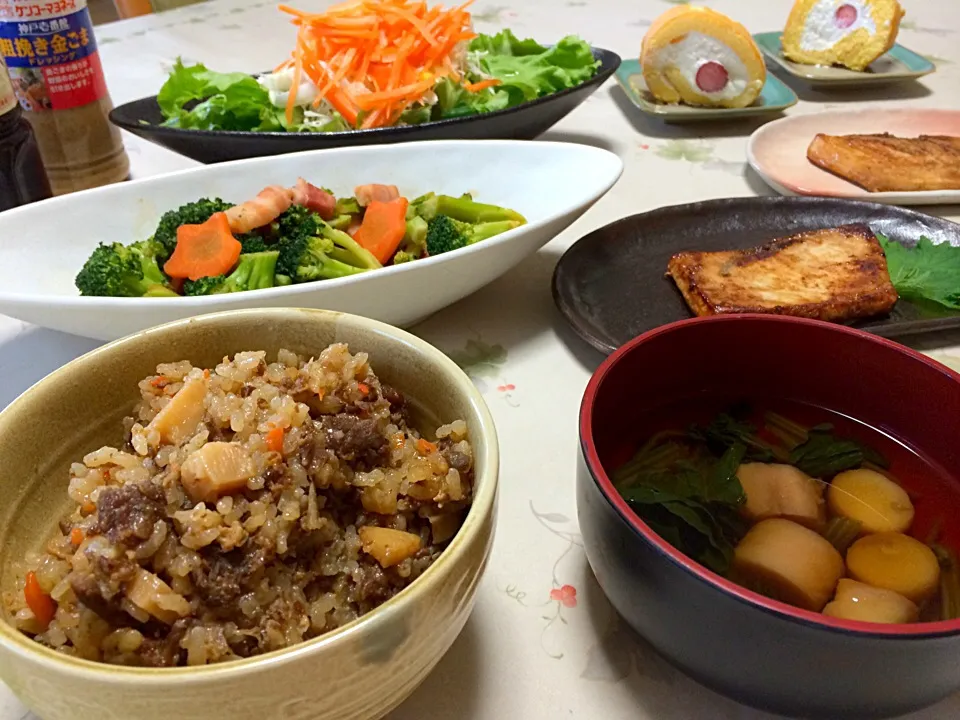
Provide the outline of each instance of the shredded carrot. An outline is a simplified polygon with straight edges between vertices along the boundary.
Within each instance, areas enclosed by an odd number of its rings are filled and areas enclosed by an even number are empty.
[[[70,537],[71,544],[75,546],[79,546],[83,542],[84,538],[84,533],[79,527],[75,527],[71,530]]]
[[[44,629],[49,625],[55,615],[57,607],[51,596],[44,592],[38,582],[35,572],[31,571],[26,574],[25,582],[24,595],[27,606]]]
[[[367,396],[370,392],[370,388],[366,383],[358,383],[358,389],[362,395]]]
[[[91,515],[96,509],[96,505],[92,502],[88,501],[81,504],[81,512],[85,515]]]
[[[374,128],[392,124],[408,109],[419,101],[441,78],[448,77],[459,81],[460,75],[454,58],[460,44],[475,37],[470,14],[466,10],[473,0],[451,9],[435,6],[428,9],[427,2],[406,0],[350,0],[335,5],[322,12],[307,12],[281,3],[278,10],[290,16],[298,29],[295,47],[290,56],[278,69],[293,68],[293,83],[286,109],[288,121],[292,122],[297,89],[304,74],[319,90],[314,106],[319,107],[324,100],[353,127]],[[492,84],[478,83],[475,92]]]
[[[293,113],[296,106],[296,100],[299,90],[303,68],[303,64],[300,58],[300,50],[298,47],[294,53],[294,72],[292,80],[292,85],[288,95],[287,103],[285,109],[286,118],[290,124],[293,120]]]
[[[214,214],[205,222],[198,225],[181,225],[177,230],[177,243],[173,253],[164,265],[164,271],[172,277],[195,280],[227,273],[237,263],[241,250],[241,243],[232,235],[226,213],[219,212]]]
[[[438,450],[438,446],[437,445],[422,438],[417,440],[417,447],[419,452],[423,455],[428,455]]]
[[[282,452],[283,448],[284,434],[284,429],[278,427],[270,430],[266,435],[266,440],[269,450],[273,452]]]
[[[467,91],[475,93],[491,87],[499,85],[501,81],[497,78],[491,78],[475,83],[464,83],[463,86]]]

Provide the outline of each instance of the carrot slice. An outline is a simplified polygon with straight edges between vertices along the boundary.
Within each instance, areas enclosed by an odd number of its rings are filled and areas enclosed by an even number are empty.
[[[205,223],[197,225],[181,225],[177,231],[177,243],[173,253],[164,266],[164,272],[174,278],[183,278],[191,280],[225,274],[236,265],[241,253],[241,243],[232,235],[226,213],[220,212],[212,215]]]
[[[401,197],[387,202],[373,201],[366,207],[361,225],[353,237],[360,245],[368,250],[384,265],[388,263],[401,243],[406,231],[406,214],[408,203],[406,198]]]
[[[50,624],[56,612],[57,606],[53,599],[41,589],[35,573],[31,571],[26,574],[25,582],[24,595],[27,606],[44,629]]]
[[[284,429],[278,427],[270,430],[266,435],[266,440],[269,450],[273,452],[282,452],[283,448],[284,434]]]
[[[84,538],[84,533],[79,527],[75,527],[71,530],[70,537],[71,544],[75,546],[79,546],[83,542]]]

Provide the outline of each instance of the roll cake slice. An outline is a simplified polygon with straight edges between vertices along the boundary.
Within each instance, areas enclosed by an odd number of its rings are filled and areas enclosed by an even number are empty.
[[[860,72],[894,46],[904,12],[897,0],[797,0],[792,8],[782,39],[783,52],[786,58],[797,63],[815,65],[839,65]]]
[[[646,85],[657,100],[664,103],[681,103],[698,106],[739,108],[751,105],[758,98],[766,79],[766,69],[760,50],[744,26],[711,9],[686,5],[673,8],[662,15],[652,24],[642,43],[640,60]]]

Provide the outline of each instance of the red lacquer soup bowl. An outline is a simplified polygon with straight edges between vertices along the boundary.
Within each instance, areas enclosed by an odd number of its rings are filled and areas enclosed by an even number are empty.
[[[580,413],[581,456],[578,477],[578,513],[588,560],[603,590],[626,621],[671,662],[702,683],[743,703],[792,716],[837,719],[891,717],[933,704],[960,689],[960,620],[885,625],[836,619],[778,602],[740,587],[685,556],[650,529],[616,492],[609,476],[675,406],[691,407],[719,396],[774,404],[781,402],[828,410],[863,423],[937,470],[905,489],[920,496],[915,524],[931,524],[931,507],[942,513],[944,542],[960,545],[960,375],[926,357],[900,345],[851,328],[815,321],[775,316],[745,315],[695,319],[671,324],[646,333],[619,349],[599,367],[587,387]]]

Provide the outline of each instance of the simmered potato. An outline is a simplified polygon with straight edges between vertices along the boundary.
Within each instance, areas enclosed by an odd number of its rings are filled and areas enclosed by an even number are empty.
[[[736,581],[790,604],[806,609],[819,612],[832,596],[838,581],[844,574],[844,562],[838,551],[818,533],[793,521],[780,518],[771,518],[760,522],[751,528],[734,550],[733,575]]]
[[[915,603],[903,596],[891,590],[873,587],[849,578],[844,578],[839,581],[835,597],[823,610],[822,614],[843,619],[881,623],[911,623],[918,621],[919,609]]]
[[[868,535],[855,542],[847,552],[847,563],[850,574],[853,578],[869,585],[894,591],[919,604],[931,597],[938,587],[940,567],[934,552],[925,544],[903,533],[887,532]]]
[[[746,496],[746,502],[742,509],[746,518],[755,521],[776,517],[785,518],[815,529],[821,528],[825,522],[825,512],[822,487],[820,483],[793,466],[784,464],[746,463],[738,467],[737,474]]]
[[[827,492],[827,503],[832,514],[853,519],[860,523],[864,534],[884,532],[906,532],[913,522],[914,508],[908,495],[899,485],[880,473],[869,469],[858,469],[840,473],[833,479]]]
[[[363,551],[371,555],[385,568],[395,565],[410,557],[420,550],[421,544],[419,535],[393,529],[370,526],[366,526],[359,529],[358,533],[362,544]]]

